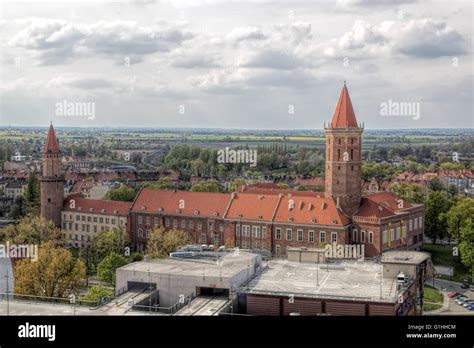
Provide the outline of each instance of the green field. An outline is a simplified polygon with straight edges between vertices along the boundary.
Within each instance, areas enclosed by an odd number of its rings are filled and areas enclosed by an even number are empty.
[[[443,296],[441,292],[434,288],[430,286],[425,286],[424,292],[424,296],[423,311],[429,311],[438,309],[442,307],[443,301]]]

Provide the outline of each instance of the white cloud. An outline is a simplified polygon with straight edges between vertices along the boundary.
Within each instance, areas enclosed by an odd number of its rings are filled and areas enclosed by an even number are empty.
[[[86,23],[75,23],[63,20],[40,18],[32,18],[22,22],[27,25],[10,39],[8,44],[13,47],[20,47],[30,51],[40,64],[45,65],[67,63],[76,57],[85,57],[95,54],[107,57],[121,58],[132,55],[131,63],[142,61],[143,56],[159,52],[168,52],[194,36],[191,32],[183,28],[181,24],[175,24],[161,21],[151,26],[140,25],[135,21],[100,21],[92,24]]]

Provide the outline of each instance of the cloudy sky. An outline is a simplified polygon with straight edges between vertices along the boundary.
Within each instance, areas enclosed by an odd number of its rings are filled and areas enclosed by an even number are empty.
[[[261,129],[319,129],[331,118],[341,87],[346,79],[358,120],[368,128],[408,128],[473,127],[473,48],[472,5],[470,1],[351,0],[329,1],[215,1],[193,0],[169,1],[132,1],[28,2],[15,0],[2,2],[0,29],[1,62],[1,125],[46,126],[51,119],[58,126],[202,127]],[[381,104],[391,103],[419,103],[420,115],[381,115]],[[95,116],[58,114],[57,105],[65,102],[94,104]]]

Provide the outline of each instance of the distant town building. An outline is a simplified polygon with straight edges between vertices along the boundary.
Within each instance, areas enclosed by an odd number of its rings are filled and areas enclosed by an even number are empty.
[[[61,228],[63,237],[67,244],[77,247],[83,247],[89,245],[93,238],[100,232],[116,229],[127,229],[127,219],[131,204],[132,203],[124,202],[90,199],[83,198],[78,195],[72,195],[65,200],[61,212]]]

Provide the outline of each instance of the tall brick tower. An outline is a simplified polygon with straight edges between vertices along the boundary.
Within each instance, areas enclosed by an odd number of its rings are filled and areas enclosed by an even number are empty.
[[[329,126],[324,128],[326,139],[326,157],[325,180],[325,196],[328,198],[334,198],[346,214],[351,215],[359,208],[361,197],[361,138],[363,130],[363,126],[358,125],[345,81],[336,106],[336,108]]]
[[[42,176],[40,179],[41,213],[41,217],[47,220],[52,220],[56,226],[60,227],[61,223],[61,213],[64,196],[64,180],[61,171],[61,155],[58,141],[53,127],[51,123],[42,155]]]

